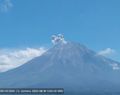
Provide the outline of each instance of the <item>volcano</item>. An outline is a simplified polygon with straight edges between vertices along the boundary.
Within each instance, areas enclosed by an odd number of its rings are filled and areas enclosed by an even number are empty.
[[[120,89],[120,70],[118,69],[114,69],[116,65],[116,63],[119,67],[120,63],[107,58],[103,56],[97,54],[97,53],[78,43],[70,42],[63,42],[63,38],[62,40],[56,38],[57,44],[54,41],[55,45],[52,48],[48,49],[45,53],[40,56],[33,59],[21,66],[16,68],[0,74],[0,88],[64,88],[65,93],[90,93],[119,93]]]

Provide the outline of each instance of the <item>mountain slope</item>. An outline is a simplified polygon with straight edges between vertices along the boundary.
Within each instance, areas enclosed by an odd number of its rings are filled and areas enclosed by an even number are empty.
[[[0,75],[0,86],[1,88],[6,87],[45,87],[57,87],[64,88],[66,92],[77,92],[75,93],[90,91],[101,92],[99,91],[108,92],[116,92],[120,90],[120,76],[119,78],[120,71],[118,70],[113,70],[112,65],[117,64],[119,65],[119,63],[115,61],[106,58],[97,54],[91,50],[90,50],[84,46],[77,43],[68,42],[66,43],[61,43],[57,44],[46,52],[41,56],[37,57],[30,61],[20,67],[14,69],[1,74]]]

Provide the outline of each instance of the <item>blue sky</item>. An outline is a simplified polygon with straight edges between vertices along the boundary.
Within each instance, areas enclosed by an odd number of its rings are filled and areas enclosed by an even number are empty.
[[[66,40],[78,42],[83,44],[92,49],[96,51],[99,51],[108,48],[115,50],[119,56],[114,56],[114,59],[119,60],[120,56],[120,43],[119,45],[120,37],[120,0],[0,0],[0,6],[4,6],[6,7],[1,8],[0,15],[0,48],[6,48],[27,47],[32,47],[48,45],[52,42],[50,42],[50,37],[52,34],[56,34],[60,33],[64,34]]]

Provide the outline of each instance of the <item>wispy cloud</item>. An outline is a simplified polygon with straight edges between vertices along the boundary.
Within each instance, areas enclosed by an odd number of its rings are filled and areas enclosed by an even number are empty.
[[[0,4],[0,11],[3,12],[8,12],[13,6],[13,2],[12,4],[11,0],[2,0]]]
[[[112,64],[109,64],[112,66],[113,70],[119,70],[120,69],[120,65],[119,65],[116,63]]]
[[[116,55],[116,54],[119,55],[117,54],[116,50],[109,48],[107,48],[98,52],[98,55],[100,55],[113,59],[115,59]],[[112,66],[113,70],[120,70],[120,64],[116,63],[111,63],[108,65]]]
[[[8,70],[19,66],[25,63],[35,57],[39,56],[45,52],[47,50],[43,48],[27,48],[25,49],[20,49],[16,50],[15,48],[15,50],[7,49],[1,49],[0,52],[0,72],[3,72]]]
[[[98,54],[104,56],[108,57],[113,55],[117,52],[115,50],[110,48],[106,48],[106,49],[99,51]]]

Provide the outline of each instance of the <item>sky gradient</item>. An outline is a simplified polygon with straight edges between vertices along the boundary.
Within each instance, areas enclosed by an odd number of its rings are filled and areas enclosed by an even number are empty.
[[[98,51],[110,48],[112,50],[116,51],[117,56],[114,56],[113,59],[118,60],[120,61],[120,43],[119,45],[120,37],[120,0],[0,0],[0,48],[6,48],[27,47],[35,47],[47,45],[49,46],[51,43],[51,35],[60,33],[64,34],[66,40],[73,41],[81,43],[85,45],[93,50]]]

